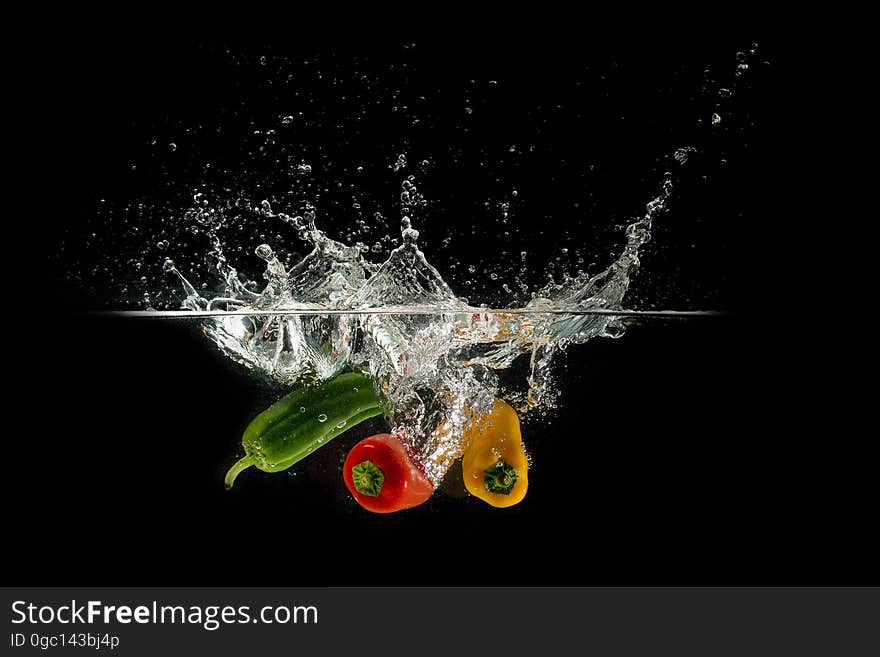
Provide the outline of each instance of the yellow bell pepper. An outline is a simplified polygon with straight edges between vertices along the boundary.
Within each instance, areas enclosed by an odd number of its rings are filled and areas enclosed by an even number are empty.
[[[462,463],[464,483],[470,493],[495,507],[509,507],[521,501],[526,494],[528,486],[528,463],[521,437],[519,422],[516,412],[503,400],[496,400],[491,413],[478,419],[465,430]]]

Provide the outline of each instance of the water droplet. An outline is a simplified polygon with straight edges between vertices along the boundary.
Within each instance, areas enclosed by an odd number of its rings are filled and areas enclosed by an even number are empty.
[[[336,426],[337,429],[341,429],[344,428],[347,423],[347,422],[343,420],[339,423]]]
[[[674,153],[674,159],[682,165],[686,163],[689,157],[690,153],[694,152],[694,149],[691,147],[678,148]]]
[[[419,231],[411,228],[408,228],[402,232],[402,237],[405,244],[410,245],[414,244],[417,242],[419,235]]]

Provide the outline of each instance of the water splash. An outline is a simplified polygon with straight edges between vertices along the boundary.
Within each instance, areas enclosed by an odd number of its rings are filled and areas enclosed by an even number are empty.
[[[216,269],[226,285],[223,293],[208,300],[203,297],[169,259],[162,269],[178,276],[184,290],[183,310],[218,313],[203,319],[203,332],[231,359],[287,385],[327,379],[352,366],[369,372],[394,432],[400,435],[422,463],[430,479],[438,483],[462,450],[459,440],[467,423],[488,412],[499,393],[498,373],[523,356],[529,356],[528,392],[518,396],[517,408],[523,413],[552,405],[556,389],[552,381],[552,362],[567,345],[583,343],[598,337],[619,337],[625,330],[620,318],[609,311],[620,310],[632,276],[639,267],[639,249],[649,240],[654,219],[665,209],[673,187],[668,174],[658,195],[647,204],[644,214],[627,227],[622,251],[607,269],[593,276],[583,273],[562,283],[545,285],[521,312],[489,311],[457,296],[418,246],[419,234],[406,214],[401,219],[401,244],[379,265],[365,259],[370,249],[363,244],[347,245],[333,240],[317,227],[315,209],[309,205],[301,217],[275,213],[266,201],[260,211],[294,228],[299,238],[311,246],[311,251],[293,267],[285,267],[268,244],[256,245],[255,254],[266,263],[263,291],[252,292],[225,258],[219,239],[208,229]],[[412,203],[418,193],[410,179],[403,182],[403,200]],[[395,307],[396,313],[368,312]]]

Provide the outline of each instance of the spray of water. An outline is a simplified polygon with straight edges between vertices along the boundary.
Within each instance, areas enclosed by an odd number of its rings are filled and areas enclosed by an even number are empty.
[[[327,379],[350,367],[369,372],[394,432],[402,437],[421,461],[429,477],[437,483],[461,452],[460,438],[467,423],[488,412],[499,393],[498,371],[510,366],[521,356],[529,357],[528,391],[517,401],[521,413],[552,404],[555,390],[551,377],[553,359],[565,346],[599,337],[619,337],[625,329],[618,316],[595,311],[620,311],[631,278],[639,265],[639,250],[650,238],[652,222],[666,207],[672,188],[668,175],[658,196],[649,202],[643,215],[628,226],[622,251],[607,269],[595,275],[581,274],[561,284],[551,283],[541,289],[521,312],[490,311],[458,298],[418,246],[419,233],[406,215],[401,219],[401,243],[382,264],[368,261],[369,249],[359,244],[351,246],[333,240],[316,227],[315,208],[308,207],[301,217],[275,213],[266,201],[260,211],[292,227],[312,249],[296,266],[285,268],[268,244],[259,244],[254,251],[266,264],[263,290],[257,293],[241,282],[238,272],[228,263],[218,236],[207,229],[218,273],[226,286],[220,295],[205,299],[169,259],[162,269],[178,277],[185,293],[183,309],[217,314],[202,319],[205,334],[230,358],[289,386]],[[404,181],[403,194],[414,194],[412,181]]]

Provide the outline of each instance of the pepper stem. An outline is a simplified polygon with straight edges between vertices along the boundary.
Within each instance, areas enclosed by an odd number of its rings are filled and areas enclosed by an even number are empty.
[[[489,492],[506,495],[510,494],[518,479],[518,475],[517,471],[514,467],[500,459],[494,466],[488,469],[484,470],[484,480],[486,488]]]
[[[376,497],[380,494],[384,481],[384,475],[381,469],[368,459],[352,467],[352,477],[354,485],[357,491],[364,495]]]
[[[226,491],[232,488],[237,477],[240,473],[255,463],[253,457],[246,455],[235,463],[228,471],[224,479]]]

